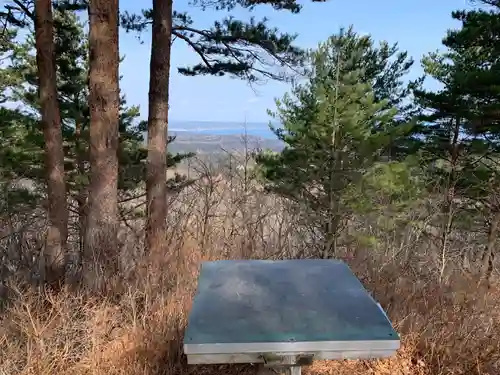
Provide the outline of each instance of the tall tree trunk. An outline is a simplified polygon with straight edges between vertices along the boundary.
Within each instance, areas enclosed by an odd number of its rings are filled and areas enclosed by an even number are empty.
[[[450,150],[451,166],[444,195],[442,211],[444,221],[442,225],[440,248],[441,257],[440,274],[440,281],[443,280],[448,260],[448,253],[449,237],[451,233],[453,225],[455,189],[457,178],[457,168],[460,155],[459,152],[459,137],[461,126],[461,118],[456,118],[454,122],[449,125],[454,127],[450,131],[450,141],[449,146]]]
[[[42,122],[45,142],[45,147],[48,199],[48,212],[49,226],[46,239],[44,257],[44,276],[48,282],[60,281],[64,275],[68,228],[68,210],[66,196],[66,187],[64,175],[64,159],[60,113],[57,95],[55,58],[54,52],[52,4],[50,0],[37,0],[35,4],[35,33],[36,53],[39,81],[39,90]]]
[[[89,0],[89,19],[90,23],[89,38],[89,96],[90,118],[90,158],[91,177],[90,182],[86,234],[84,244],[85,248],[84,261],[84,277],[87,285],[99,288],[104,276],[114,272],[117,266],[118,246],[117,242],[118,220],[117,188],[118,182],[118,161],[117,157],[119,113],[119,75],[118,20],[119,15],[118,0]]]
[[[489,224],[488,235],[488,239],[487,244],[482,257],[482,269],[483,273],[482,277],[486,284],[489,285],[491,276],[492,275],[495,256],[496,243],[497,243],[499,227],[500,225],[500,213],[496,208],[494,213],[493,213]]]
[[[166,180],[167,167],[166,163],[167,151],[168,109],[169,79],[171,50],[172,16],[172,0],[153,0],[153,12],[152,41],[150,67],[149,100],[148,133],[147,182],[146,180],[147,198],[146,252],[160,254],[164,252],[166,237],[166,224],[167,204],[166,195],[167,191]]]
[[[86,221],[87,186],[80,186],[77,192],[76,199],[78,207],[77,211],[78,211],[78,261],[79,263],[84,252],[84,241]],[[83,137],[82,133],[83,129],[82,119],[76,119],[75,130],[75,151],[76,155],[75,162],[75,168],[78,172],[78,176],[82,177],[86,175],[85,165],[84,160]]]

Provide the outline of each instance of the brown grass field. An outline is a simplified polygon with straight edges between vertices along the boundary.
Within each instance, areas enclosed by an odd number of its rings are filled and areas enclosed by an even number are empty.
[[[12,277],[8,280],[4,295],[7,300],[0,319],[0,375],[124,374],[131,375],[188,374],[255,374],[255,366],[188,366],[182,351],[182,338],[195,287],[200,263],[205,260],[227,258],[278,258],[314,256],[313,248],[293,227],[293,215],[286,213],[286,206],[256,189],[214,180],[196,184],[175,199],[170,208],[169,254],[144,256],[141,249],[142,233],[125,225],[122,234],[122,273],[106,280],[106,290],[97,295],[84,290],[62,290],[57,292],[30,286]],[[317,362],[303,370],[305,374],[442,375],[500,375],[500,288],[495,277],[489,287],[479,285],[473,273],[461,270],[451,254],[444,276],[428,241],[416,241],[414,235],[396,236],[381,231],[381,244],[375,248],[349,242],[336,257],[346,261],[368,289],[387,311],[402,339],[402,347],[394,358],[374,361],[357,361]]]

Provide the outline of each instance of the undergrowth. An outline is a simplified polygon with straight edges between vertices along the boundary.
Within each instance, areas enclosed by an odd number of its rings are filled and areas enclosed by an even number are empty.
[[[293,227],[292,216],[287,216],[257,193],[241,207],[241,194],[231,194],[213,196],[215,189],[205,190],[198,186],[200,201],[188,197],[193,211],[186,213],[186,202],[171,206],[170,214],[179,218],[169,224],[168,254],[146,256],[141,251],[142,233],[132,233],[130,226],[125,227],[122,236],[122,272],[105,283],[107,289],[98,295],[82,288],[56,290],[33,286],[15,275],[8,278],[3,288],[3,303],[0,320],[0,375],[56,375],[125,374],[129,375],[192,374],[256,374],[257,368],[251,365],[188,366],[182,351],[182,338],[195,289],[200,264],[207,260],[253,257],[278,259],[294,257],[311,257],[311,247]],[[402,338],[402,347],[394,358],[383,360],[361,361],[318,361],[303,370],[305,374],[444,375],[500,375],[500,287],[494,279],[489,287],[481,286],[473,275],[462,270],[451,259],[444,279],[440,273],[431,251],[422,251],[430,247],[410,238],[404,245],[388,241],[374,249],[356,245],[344,247],[337,257],[346,261],[365,286],[384,307]],[[259,217],[261,221],[243,222],[240,215],[244,210],[248,216]]]

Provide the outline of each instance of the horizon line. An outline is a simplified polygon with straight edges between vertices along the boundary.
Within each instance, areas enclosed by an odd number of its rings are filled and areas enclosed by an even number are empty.
[[[235,124],[239,124],[243,127],[247,124],[257,124],[261,125],[265,124],[267,125],[270,123],[276,123],[278,122],[268,121],[251,121],[229,120],[197,120],[175,119],[170,119],[169,122],[195,123],[216,123],[229,124],[227,123]]]

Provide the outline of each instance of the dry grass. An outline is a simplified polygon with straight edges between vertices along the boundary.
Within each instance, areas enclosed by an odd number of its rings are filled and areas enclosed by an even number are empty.
[[[177,374],[254,374],[257,368],[251,366],[188,366],[182,354],[182,336],[191,303],[200,262],[210,259],[240,257],[248,251],[247,246],[278,250],[271,252],[270,257],[292,257],[299,240],[292,237],[289,227],[269,229],[270,224],[278,225],[284,213],[263,203],[259,192],[252,191],[253,199],[241,203],[242,193],[208,191],[198,185],[198,199],[190,212],[170,210],[177,216],[169,245],[171,251],[168,257],[144,257],[137,246],[140,236],[124,235],[123,259],[131,259],[121,275],[107,282],[109,289],[105,296],[96,297],[83,290],[76,291],[63,290],[57,293],[30,287],[23,288],[11,280],[9,286],[9,302],[0,319],[0,374],[47,375],[113,374],[142,375]],[[440,283],[431,258],[423,253],[408,263],[408,255],[420,252],[417,244],[396,257],[391,249],[385,252],[373,252],[362,248],[348,249],[341,255],[388,312],[403,340],[403,345],[395,358],[378,361],[355,361],[317,362],[303,371],[307,374],[443,375],[453,374],[476,375],[500,375],[500,286],[494,285],[488,289],[479,287],[463,272],[451,272],[445,283]],[[240,217],[245,208],[252,218],[260,217],[259,226],[253,220],[235,227],[223,217]],[[221,206],[225,212],[222,216],[214,214]],[[177,207],[187,207],[187,203],[179,203]],[[231,196],[237,197],[238,201],[231,202]]]
[[[130,375],[185,374],[239,374],[256,372],[252,366],[187,366],[182,355],[181,340],[194,289],[198,265],[203,259],[194,249],[186,247],[182,254],[182,261],[178,270],[173,270],[157,260],[150,262],[155,268],[146,268],[119,298],[98,298],[87,295],[84,291],[74,293],[63,291],[56,295],[46,291],[42,292],[32,289],[22,291],[15,289],[13,300],[2,319],[0,333],[0,368],[4,374],[74,374],[126,374]],[[377,291],[376,296],[385,305],[403,338],[403,347],[394,359],[379,361],[316,362],[304,371],[308,374],[345,374],[414,375],[468,374],[494,375],[500,373],[500,295],[497,288],[482,292],[459,284],[453,287],[419,282],[409,276],[389,274],[374,278],[364,274],[366,287]],[[175,279],[175,286],[171,287],[171,278]]]

